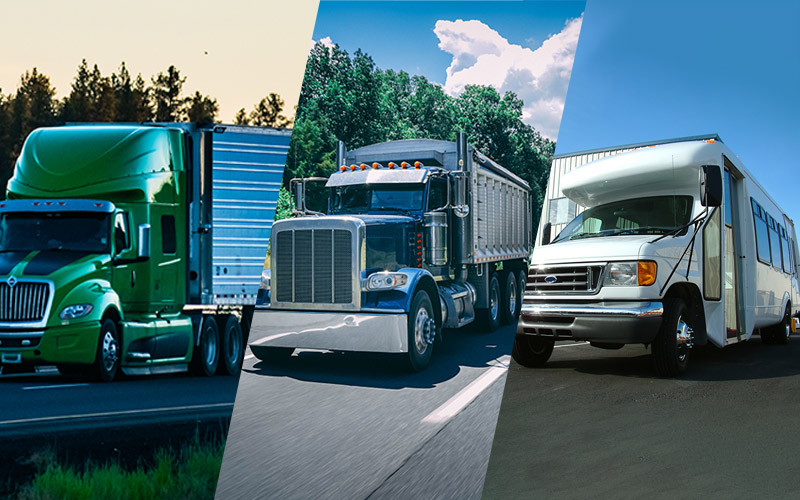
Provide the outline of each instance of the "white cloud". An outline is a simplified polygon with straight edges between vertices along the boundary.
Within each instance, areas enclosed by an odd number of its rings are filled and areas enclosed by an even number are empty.
[[[323,38],[318,41],[330,49],[334,48],[334,44],[330,36],[327,36]],[[317,42],[312,39],[311,42],[309,50],[310,51],[313,49]]]
[[[440,42],[438,47],[454,56],[446,72],[447,76],[444,88],[447,93],[454,96],[459,95],[467,84],[491,85],[500,92],[513,91],[524,101],[523,120],[548,138],[556,139],[558,131],[583,16],[567,21],[563,30],[559,33],[551,36],[535,50],[510,43],[497,32],[479,20],[437,21],[434,31]]]

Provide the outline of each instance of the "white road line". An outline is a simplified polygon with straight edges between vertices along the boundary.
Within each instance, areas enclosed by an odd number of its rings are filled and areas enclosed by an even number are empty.
[[[555,348],[572,347],[576,346],[587,345],[591,344],[588,342],[577,342],[579,343],[569,344],[567,344],[557,345],[553,347]]]
[[[422,420],[423,423],[444,423],[456,415],[462,410],[494,382],[507,372],[510,359],[508,355],[497,359],[498,364],[487,369],[487,371],[480,376],[438,408],[431,413]]]
[[[195,405],[171,407],[134,410],[129,410],[106,412],[81,414],[73,415],[64,415],[11,420],[0,421],[0,426],[4,425],[24,423],[35,423],[62,420],[69,420],[85,418],[104,417],[131,415],[136,415],[140,414],[187,410],[206,409],[228,407],[233,407],[233,403],[216,403],[218,404]]]
[[[64,384],[58,385],[36,386],[31,386],[23,387],[22,390],[29,390],[52,389],[65,388],[74,387],[87,386],[91,384],[85,383],[78,383],[74,384]]]

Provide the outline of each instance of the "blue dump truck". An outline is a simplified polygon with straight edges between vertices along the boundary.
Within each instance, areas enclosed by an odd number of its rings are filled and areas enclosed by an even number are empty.
[[[422,370],[429,364],[436,339],[441,337],[443,328],[456,329],[480,320],[487,331],[516,320],[520,312],[531,246],[531,192],[527,183],[468,144],[464,133],[454,142],[431,140],[404,140],[376,144],[349,151],[340,143],[337,154],[338,170],[327,179],[297,179],[292,182],[299,216],[274,223],[271,241],[270,307],[256,314],[253,331],[259,335],[250,345],[253,355],[265,361],[289,357],[296,348],[392,353],[404,356],[411,370]],[[324,180],[328,195],[327,215],[305,209],[306,184]]]
[[[239,373],[288,149],[290,131],[265,128],[177,123],[140,125],[89,124],[37,129],[27,138],[7,188],[7,200],[0,202],[0,365],[4,373],[33,370],[36,365],[56,365],[63,374],[85,373],[110,382],[120,370],[127,374],[162,373],[187,370],[206,376],[218,372]]]

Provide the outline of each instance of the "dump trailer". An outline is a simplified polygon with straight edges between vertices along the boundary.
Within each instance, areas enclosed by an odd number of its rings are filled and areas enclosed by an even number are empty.
[[[521,298],[531,246],[531,197],[529,184],[469,145],[462,133],[456,142],[417,139],[387,142],[347,151],[341,142],[337,154],[339,169],[324,181],[329,194],[327,215],[305,209],[305,186],[316,179],[296,179],[293,183],[299,217],[275,222],[271,239],[270,308],[255,315],[260,339],[250,344],[253,354],[264,361],[289,357],[295,348],[394,353],[404,356],[412,370],[422,370],[430,361],[434,343],[442,334],[442,328],[457,329],[479,319],[487,331],[517,320],[521,307]]]
[[[140,125],[89,124],[37,129],[27,137],[7,189],[7,200],[0,202],[0,360],[4,372],[31,369],[36,365],[56,365],[63,374],[88,373],[103,381],[111,381],[120,370],[126,374],[147,374],[189,370],[199,375],[238,374],[256,299],[291,131],[253,127],[175,123]]]
[[[764,343],[787,345],[800,311],[799,268],[795,224],[716,134],[582,152],[554,160],[551,187],[557,184],[560,197],[572,204],[574,218],[562,227],[555,217],[543,224],[540,243],[534,252],[512,355],[519,364],[530,367],[543,367],[551,355],[556,340],[588,341],[597,348],[618,349],[629,343],[649,345],[656,374],[671,377],[685,374],[694,346],[710,344],[720,348],[748,340],[756,333]],[[553,238],[552,227],[558,222],[560,228]],[[573,168],[564,173],[559,165]]]

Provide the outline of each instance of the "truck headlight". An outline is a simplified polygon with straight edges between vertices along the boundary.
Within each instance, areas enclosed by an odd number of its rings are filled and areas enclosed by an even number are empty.
[[[408,276],[402,273],[384,272],[378,272],[369,276],[367,280],[367,290],[388,290],[398,288],[406,285],[408,281]]]
[[[652,261],[635,261],[633,262],[616,262],[609,265],[606,285],[615,286],[646,286],[651,285],[655,282],[657,273],[657,264]]]
[[[63,320],[79,318],[85,316],[90,313],[93,308],[91,304],[81,304],[75,305],[68,306],[63,309],[59,315],[59,317]]]

